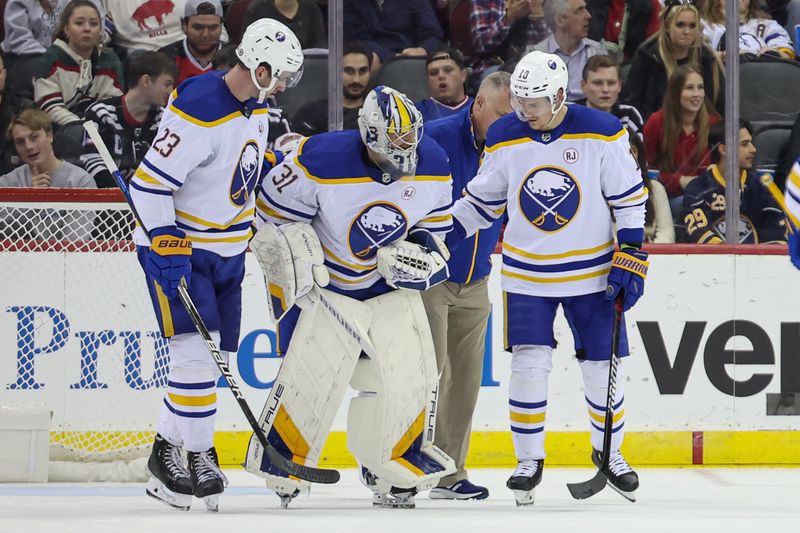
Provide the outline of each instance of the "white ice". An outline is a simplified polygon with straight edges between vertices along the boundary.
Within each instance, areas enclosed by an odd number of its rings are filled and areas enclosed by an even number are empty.
[[[641,483],[637,503],[630,503],[608,488],[587,501],[573,501],[564,484],[587,479],[595,473],[588,469],[546,468],[534,506],[517,509],[510,491],[504,487],[509,470],[471,469],[471,480],[489,486],[489,500],[464,502],[432,500],[425,494],[417,495],[417,508],[410,510],[372,508],[370,493],[358,483],[355,470],[342,470],[342,481],[334,486],[315,486],[311,495],[298,497],[287,510],[280,510],[277,497],[265,488],[261,480],[241,470],[225,471],[232,482],[221,499],[219,514],[208,513],[200,500],[195,499],[189,512],[176,511],[144,495],[144,484],[0,484],[0,530],[4,533],[97,533],[205,533],[312,533],[426,533],[517,533],[680,532],[800,532],[800,469],[772,469],[728,468],[639,469]]]

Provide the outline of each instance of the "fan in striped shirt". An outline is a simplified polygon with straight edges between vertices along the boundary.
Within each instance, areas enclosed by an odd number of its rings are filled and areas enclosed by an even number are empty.
[[[576,103],[612,114],[620,120],[624,128],[641,139],[644,123],[642,116],[636,108],[630,105],[619,103],[619,97],[622,87],[620,76],[619,65],[613,57],[606,55],[598,55],[590,57],[583,69],[581,87],[586,97],[585,99],[577,100]]]
[[[124,95],[99,101],[89,106],[84,118],[95,123],[118,167],[127,179],[133,174],[155,138],[163,109],[172,90],[177,71],[175,63],[165,55],[157,52],[144,52],[131,61],[129,69],[131,87]],[[116,187],[115,179],[106,168],[100,156],[88,135],[84,134],[83,144],[80,159],[81,164],[94,179],[98,187]]]

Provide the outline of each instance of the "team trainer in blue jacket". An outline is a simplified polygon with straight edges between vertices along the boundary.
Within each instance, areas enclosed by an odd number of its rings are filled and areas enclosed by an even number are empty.
[[[438,487],[431,490],[429,497],[439,499],[484,499],[488,497],[488,489],[470,482],[464,466],[468,449],[473,414],[481,384],[485,338],[490,307],[487,282],[491,267],[490,257],[496,246],[504,217],[500,217],[491,227],[480,231],[463,242],[453,251],[448,263],[450,275],[448,280],[422,293],[433,336],[440,376],[439,401],[434,444],[453,458],[458,469],[454,474],[441,478]],[[473,104],[448,117],[425,124],[425,135],[433,138],[448,154],[453,182],[453,199],[460,198],[467,183],[477,174],[488,129],[493,122],[511,111],[509,92],[509,73],[499,72],[490,75],[483,81]]]

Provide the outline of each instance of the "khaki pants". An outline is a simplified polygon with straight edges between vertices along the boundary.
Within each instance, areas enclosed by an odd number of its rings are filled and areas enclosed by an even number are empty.
[[[485,338],[490,307],[487,283],[488,277],[468,284],[444,282],[422,293],[422,297],[430,324],[440,376],[439,400],[434,443],[455,461],[457,468],[455,473],[440,480],[439,486],[449,486],[468,477],[464,467],[469,444],[473,414],[481,384]]]

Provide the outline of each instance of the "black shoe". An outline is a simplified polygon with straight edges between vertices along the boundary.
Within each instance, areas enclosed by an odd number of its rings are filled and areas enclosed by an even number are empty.
[[[151,475],[146,490],[148,495],[179,509],[188,510],[191,502],[191,497],[195,488],[189,471],[184,463],[180,446],[173,445],[157,434],[148,462],[148,469]]]
[[[191,479],[194,484],[194,496],[204,499],[206,505],[209,510],[214,511],[218,511],[218,497],[224,490],[229,481],[219,467],[217,454],[215,448],[213,447],[208,450],[203,452],[188,452],[189,468]]]
[[[639,486],[639,481],[637,473],[628,465],[621,453],[618,451],[612,451],[609,463],[608,482],[612,487],[624,495],[623,496],[632,494]],[[599,468],[601,464],[601,453],[597,450],[593,450],[592,457],[593,463]]]

